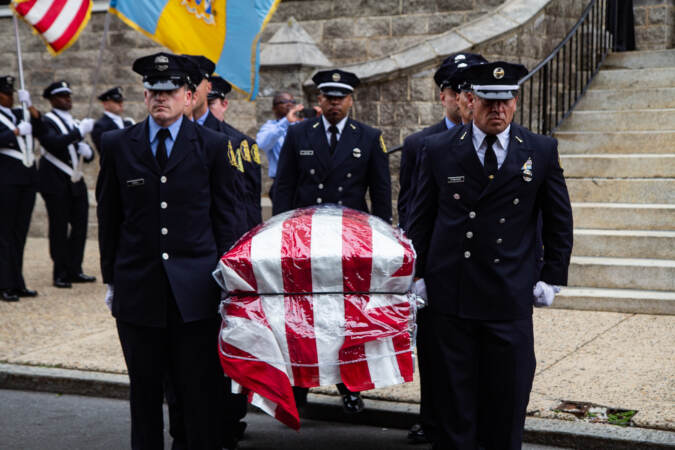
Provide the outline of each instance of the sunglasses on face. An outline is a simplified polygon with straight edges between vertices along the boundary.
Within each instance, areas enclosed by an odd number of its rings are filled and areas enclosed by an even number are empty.
[[[296,100],[281,100],[273,103],[274,106],[281,104],[296,104]]]

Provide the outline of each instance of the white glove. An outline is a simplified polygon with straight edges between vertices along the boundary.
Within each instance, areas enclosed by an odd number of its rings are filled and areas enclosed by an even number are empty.
[[[19,103],[25,103],[27,107],[28,107],[32,106],[31,99],[30,95],[28,91],[23,89],[20,89],[17,91]]]
[[[82,137],[89,133],[93,130],[94,123],[94,119],[90,118],[86,118],[81,120],[78,128]]]
[[[17,126],[18,131],[19,129],[19,135],[24,136],[32,133],[32,126],[29,122],[21,121]]]
[[[557,286],[553,286],[546,283],[542,281],[538,281],[534,287],[533,291],[534,299],[534,307],[547,307],[552,305],[555,297],[556,293],[560,292],[560,288]]]
[[[114,289],[113,285],[109,284],[107,284],[107,290],[105,296],[104,301],[109,310],[112,312],[112,305]]]
[[[93,152],[91,148],[87,143],[83,142],[79,142],[78,145],[77,150],[78,154],[82,155],[85,159],[89,159],[93,156]]]
[[[420,279],[416,281],[415,281],[412,286],[411,288],[411,292],[419,297],[424,298],[422,299],[427,300],[427,293],[426,286],[424,280],[425,279]]]

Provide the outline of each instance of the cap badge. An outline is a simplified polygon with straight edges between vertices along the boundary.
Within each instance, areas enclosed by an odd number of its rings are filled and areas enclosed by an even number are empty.
[[[457,55],[454,59],[455,62],[466,59],[466,56],[462,54],[458,54],[460,55]]]
[[[494,78],[496,79],[500,79],[504,77],[505,73],[504,69],[502,67],[498,67],[494,69],[493,74]]]
[[[67,87],[67,84],[64,80],[61,84],[62,87]]]
[[[462,68],[467,67],[467,64],[465,63],[461,63],[457,64],[458,69],[459,68]]]
[[[361,154],[361,150],[358,148],[354,148],[352,153],[355,158],[360,158],[362,153]]]
[[[340,81],[341,77],[339,73],[333,73],[332,75],[332,79],[335,83],[336,82]]]
[[[168,69],[169,58],[166,56],[162,55],[158,55],[154,60],[156,70],[161,71]]]
[[[14,80],[15,79],[11,76],[7,76],[6,78],[6,82],[9,84],[13,84]]]

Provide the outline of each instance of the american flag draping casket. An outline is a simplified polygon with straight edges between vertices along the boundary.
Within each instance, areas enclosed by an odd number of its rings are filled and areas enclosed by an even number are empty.
[[[411,244],[402,233],[377,217],[346,208],[328,205],[294,210],[276,216],[247,233],[221,259],[213,275],[229,295],[221,304],[222,324],[219,337],[220,360],[225,373],[233,380],[233,390],[247,394],[249,401],[292,428],[299,429],[299,419],[291,386],[313,387],[343,382],[351,391],[360,391],[412,381],[415,326],[415,296],[409,293],[414,271],[415,253]]]

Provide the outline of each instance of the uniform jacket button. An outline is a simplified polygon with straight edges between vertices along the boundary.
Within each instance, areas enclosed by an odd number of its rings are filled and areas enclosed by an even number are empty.
[[[469,216],[472,220],[473,219],[476,217],[476,213],[473,211],[472,210],[469,214]]]
[[[325,187],[324,186],[321,182],[319,185],[318,183],[318,189],[321,190]]]
[[[499,221],[500,224],[504,224],[506,221],[506,219],[504,218],[500,218]]]
[[[459,200],[461,198],[459,193],[454,193],[453,196],[454,199]]]
[[[501,244],[503,241],[503,239],[502,238],[498,238],[496,241],[497,244]]]
[[[161,184],[162,183],[166,183],[167,182],[167,178],[166,176],[162,176],[160,179]]]
[[[338,192],[342,192],[343,191],[343,187],[341,186],[340,186],[337,188]]]
[[[464,254],[465,259],[467,259],[471,257],[471,252],[469,251],[465,251]]]
[[[473,237],[473,233],[472,231],[468,231],[466,234],[466,237],[470,239]]]
[[[166,209],[168,206],[167,202],[162,201],[160,204],[160,206],[162,209]]]
[[[350,172],[346,174],[346,178],[351,178],[352,176],[352,175]]]
[[[316,203],[319,204],[323,203],[322,202],[322,197],[321,199],[320,197],[316,199]]]
[[[339,200],[337,203],[338,205],[342,205],[343,204],[342,200]]]
[[[495,258],[494,261],[495,264],[499,264],[500,263],[500,259],[499,258]]]
[[[163,235],[167,235],[168,233],[168,229],[164,227],[162,228],[161,229],[161,234]]]
[[[313,175],[315,174],[315,169],[310,169],[309,172],[312,176]]]
[[[169,254],[167,253],[162,253],[162,257],[164,260],[168,260],[169,258]]]
[[[519,204],[519,200],[520,199],[516,198],[513,200],[513,204],[515,205],[518,205]]]

